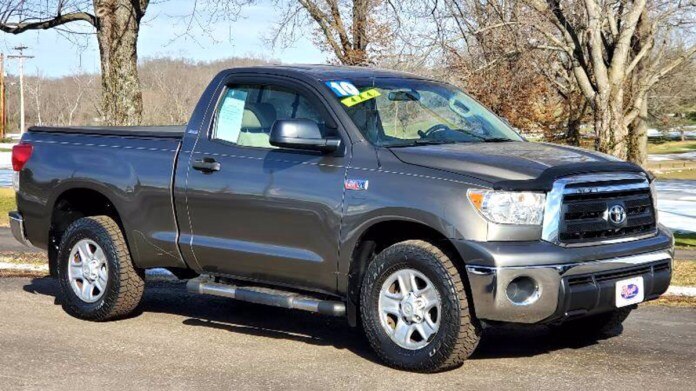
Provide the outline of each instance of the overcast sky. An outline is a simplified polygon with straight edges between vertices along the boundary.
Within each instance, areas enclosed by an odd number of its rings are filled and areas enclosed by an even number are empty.
[[[189,0],[170,0],[160,3],[151,3],[142,26],[139,41],[139,58],[158,56],[186,57],[198,61],[206,61],[237,56],[259,56],[276,59],[288,63],[323,63],[328,58],[305,39],[297,42],[292,48],[272,50],[262,39],[272,27],[277,18],[278,10],[269,5],[261,5],[247,8],[239,21],[232,23],[222,23],[212,26],[214,39],[198,30],[194,30],[196,41],[187,37],[175,38],[186,30],[186,20],[180,17],[189,14],[193,2]],[[55,29],[45,31],[27,32],[17,36],[0,33],[0,51],[6,54],[12,54],[12,48],[21,44],[30,47],[25,53],[36,57],[26,61],[25,74],[36,74],[37,70],[45,76],[56,77],[80,71],[95,72],[99,70],[99,55],[95,36],[72,37],[68,39]],[[14,75],[17,71],[17,60],[8,60],[6,64],[7,72]],[[74,23],[72,27],[90,32],[89,26],[77,27]],[[71,42],[71,39],[77,39],[78,43]]]

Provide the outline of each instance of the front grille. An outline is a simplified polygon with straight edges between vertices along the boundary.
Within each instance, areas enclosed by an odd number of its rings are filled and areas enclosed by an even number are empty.
[[[627,238],[648,234],[656,231],[656,223],[654,206],[648,182],[644,179],[633,179],[631,180],[573,183],[566,185],[562,199],[559,227],[559,242],[566,244],[580,244]],[[613,206],[618,206],[625,214],[625,220],[619,223],[612,221],[609,211]]]
[[[654,274],[670,269],[670,260],[665,260],[649,264],[615,270],[600,272],[588,275],[575,276],[568,278],[568,282],[569,286],[573,286],[587,284],[595,282],[618,280],[652,273]]]

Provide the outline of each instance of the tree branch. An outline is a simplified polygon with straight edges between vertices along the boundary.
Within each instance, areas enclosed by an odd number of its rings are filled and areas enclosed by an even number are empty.
[[[307,11],[314,20],[319,26],[324,34],[327,42],[332,49],[337,58],[343,63],[348,59],[342,49],[341,45],[337,42],[333,35],[332,26],[327,23],[328,17],[312,0],[299,0],[299,2]]]
[[[635,56],[631,62],[626,69],[624,77],[628,77],[633,71],[637,64],[643,60],[649,53],[652,49],[654,45],[654,38],[655,40],[654,32],[656,27],[654,24],[650,36],[647,40],[646,44],[641,47],[639,52]]]
[[[96,27],[97,23],[96,17],[94,15],[84,12],[77,12],[73,13],[69,13],[64,15],[58,15],[54,18],[40,21],[32,22],[4,23],[0,23],[0,31],[12,34],[19,34],[29,30],[44,30],[69,23],[79,21],[85,21]]]
[[[696,54],[696,44],[682,54],[665,65],[658,71],[649,78],[646,82],[642,84],[630,109],[625,113],[624,120],[624,124],[627,126],[635,120],[639,115],[641,106],[648,92],[660,79],[691,58]]]
[[[646,0],[637,0],[633,2],[632,7],[623,20],[620,27],[619,36],[614,46],[613,56],[611,65],[610,78],[613,83],[617,84],[623,82],[625,75],[625,66],[631,46],[630,44],[639,20],[645,9]]]

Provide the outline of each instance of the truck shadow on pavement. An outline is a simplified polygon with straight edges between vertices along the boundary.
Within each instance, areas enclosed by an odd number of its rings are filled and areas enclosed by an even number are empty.
[[[155,281],[148,281],[144,297],[138,311],[130,317],[137,317],[145,313],[164,313],[186,317],[182,324],[197,327],[202,327],[267,338],[296,341],[321,346],[332,346],[338,349],[346,349],[361,357],[375,362],[379,362],[359,329],[350,328],[344,319],[331,317],[305,312],[252,304],[217,297],[191,294],[186,291],[185,282]],[[584,348],[598,343],[598,338],[586,338],[555,332],[544,326],[504,326],[485,330],[479,346],[471,359],[492,359],[536,356],[558,350]],[[54,297],[55,305],[61,305],[61,296],[58,282],[51,278],[33,278],[30,283],[23,287],[26,292]]]

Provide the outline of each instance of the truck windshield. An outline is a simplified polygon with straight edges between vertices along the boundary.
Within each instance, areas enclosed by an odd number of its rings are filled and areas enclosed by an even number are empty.
[[[460,90],[448,85],[430,81],[402,78],[363,78],[365,79],[327,81],[326,85],[342,104],[354,123],[369,141],[376,145],[390,147],[469,142],[489,142],[522,141],[521,137],[505,122]]]

